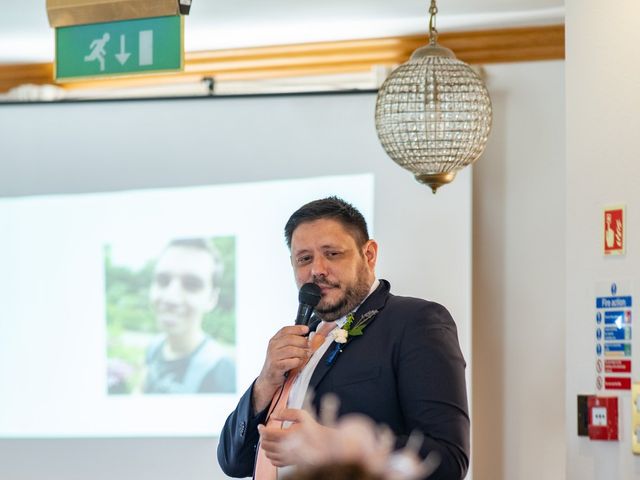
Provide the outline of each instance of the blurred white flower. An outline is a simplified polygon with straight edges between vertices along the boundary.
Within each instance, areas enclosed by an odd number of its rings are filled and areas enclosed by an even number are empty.
[[[356,464],[361,465],[368,471],[384,480],[416,480],[426,478],[436,469],[440,462],[440,458],[437,452],[432,452],[423,460],[418,453],[423,442],[423,435],[417,432],[412,433],[405,447],[399,450],[394,450],[396,439],[392,431],[386,426],[377,424],[368,417],[358,414],[350,414],[338,419],[339,400],[335,395],[327,394],[322,398],[320,408],[320,418],[315,418],[308,398],[304,409],[306,416],[312,418],[311,422],[302,422],[295,426],[287,440],[287,449],[296,459],[294,463],[299,468],[317,467],[323,465]]]
[[[345,330],[341,328],[336,328],[330,334],[334,341],[338,343],[343,344],[347,342],[348,336],[348,332]]]

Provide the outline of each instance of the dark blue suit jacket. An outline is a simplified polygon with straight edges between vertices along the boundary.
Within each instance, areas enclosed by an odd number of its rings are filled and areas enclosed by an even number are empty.
[[[465,477],[469,463],[469,421],[464,371],[465,363],[459,347],[455,323],[446,309],[439,304],[415,298],[395,296],[389,293],[389,283],[382,279],[380,285],[359,308],[355,315],[356,319],[373,310],[380,312],[367,324],[362,336],[352,337],[330,365],[327,359],[333,350],[331,346],[312,374],[310,386],[316,392],[315,405],[325,393],[333,392],[340,398],[340,414],[361,413],[390,427],[398,437],[398,447],[402,446],[414,430],[422,432],[425,438],[421,452],[424,458],[432,449],[440,452],[441,464],[429,480],[457,480]],[[251,386],[225,423],[218,447],[218,459],[223,471],[232,477],[247,477],[253,474],[256,447],[258,440],[257,425],[265,422],[267,411],[252,415]]]

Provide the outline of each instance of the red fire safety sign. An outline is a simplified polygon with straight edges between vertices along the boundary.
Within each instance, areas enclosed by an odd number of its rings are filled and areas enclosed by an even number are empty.
[[[625,233],[625,227],[624,223],[625,219],[625,210],[624,206],[615,206],[604,208],[603,224],[604,230],[604,255],[620,255],[625,253],[624,237]]]

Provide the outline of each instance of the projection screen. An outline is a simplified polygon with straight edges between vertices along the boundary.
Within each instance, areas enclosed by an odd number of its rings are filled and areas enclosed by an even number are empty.
[[[293,320],[298,302],[282,230],[288,215],[305,201],[336,194],[361,208],[380,247],[377,276],[390,280],[393,292],[435,300],[447,306],[456,320],[464,356],[470,361],[471,178],[468,170],[435,195],[390,160],[379,145],[373,123],[375,92],[348,93],[48,104],[0,105],[0,264],[4,273],[0,281],[0,342],[0,439],[0,477],[45,468],[72,477],[80,473],[95,478],[132,478],[133,472],[154,472],[155,478],[170,478],[163,468],[172,460],[153,455],[154,438],[195,466],[190,478],[213,478],[215,462],[192,459],[205,447],[213,455],[214,441],[227,414],[261,368],[268,337]],[[223,387],[217,391],[162,394],[145,391],[145,357],[162,332],[150,302],[158,262],[172,240],[203,239],[220,252],[227,276],[206,322],[205,333],[224,346],[231,368]],[[75,466],[53,462],[45,450],[69,447],[94,461]],[[126,448],[138,453],[104,474],[100,466]],[[42,466],[24,467],[27,454],[39,450]],[[71,440],[113,437],[107,444]],[[188,443],[186,437],[202,437],[203,444]]]

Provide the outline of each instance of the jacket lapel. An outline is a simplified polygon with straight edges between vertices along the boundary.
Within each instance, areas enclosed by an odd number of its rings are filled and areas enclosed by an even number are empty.
[[[381,279],[378,287],[362,304],[357,310],[355,314],[356,322],[363,315],[373,310],[381,311],[384,307],[389,296],[390,284],[385,280]],[[329,347],[316,367],[310,380],[309,388],[316,392],[318,386],[332,367],[339,359],[340,354],[329,366],[327,363],[327,358],[332,352],[335,347],[335,341]],[[362,336],[351,338],[343,348],[348,348],[349,343],[356,341],[361,337],[366,335],[366,327]],[[376,320],[377,314],[367,323],[367,327]]]

